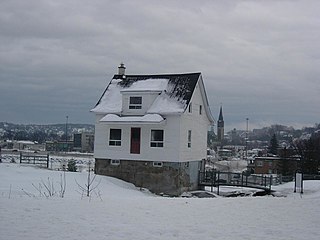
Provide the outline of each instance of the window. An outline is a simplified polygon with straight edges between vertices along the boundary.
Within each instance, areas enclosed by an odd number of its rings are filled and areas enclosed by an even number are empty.
[[[112,159],[111,161],[111,165],[115,165],[116,166],[120,165],[120,160],[118,160]]]
[[[191,130],[188,130],[188,148],[191,148]]]
[[[142,97],[130,97],[129,104],[129,109],[141,109],[142,107]]]
[[[153,167],[162,167],[163,166],[163,162],[153,162]]]
[[[200,105],[199,108],[199,114],[202,115],[202,105]]]
[[[191,113],[192,113],[192,102],[189,103],[188,112]]]
[[[151,130],[151,138],[150,147],[163,147],[164,131],[162,130]]]
[[[263,165],[263,161],[258,160],[257,162],[257,166],[260,167],[264,166]]]
[[[110,129],[109,141],[109,145],[112,146],[121,146],[121,129]]]

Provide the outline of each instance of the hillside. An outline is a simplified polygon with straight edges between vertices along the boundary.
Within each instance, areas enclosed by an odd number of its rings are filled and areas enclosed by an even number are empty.
[[[12,240],[22,239],[26,240],[87,239],[212,239],[303,239],[318,240],[319,224],[318,220],[320,213],[319,205],[320,195],[320,181],[305,181],[305,194],[293,194],[293,182],[275,188],[280,194],[288,197],[251,197],[225,198],[221,197],[211,198],[170,198],[156,196],[136,188],[131,184],[107,176],[97,176],[94,182],[100,183],[90,198],[84,196],[78,185],[85,185],[88,172],[66,173],[66,189],[64,198],[59,197],[59,192],[62,172],[54,171],[8,163],[0,163],[0,225],[1,239]],[[54,185],[56,192],[55,196],[47,198],[40,192],[47,192],[41,184],[49,181]]]
[[[17,124],[2,122],[0,122],[0,139],[7,140],[25,140],[36,141],[40,142],[52,140],[59,140],[59,138],[62,138],[66,131],[66,126],[68,131],[68,136],[75,133],[86,132],[94,132],[94,125],[88,124],[76,124],[72,123],[64,124],[51,124],[47,125],[29,124]]]

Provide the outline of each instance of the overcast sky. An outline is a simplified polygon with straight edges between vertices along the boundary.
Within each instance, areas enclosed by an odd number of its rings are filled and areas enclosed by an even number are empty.
[[[96,103],[121,62],[126,64],[126,74],[146,74],[198,72],[202,73],[213,115],[217,120],[220,104],[223,106],[226,129],[245,129],[247,117],[250,129],[277,123],[300,127],[306,125],[310,126],[320,122],[320,1],[215,1],[211,0],[203,1],[186,0],[180,1],[84,0],[0,0],[0,121],[19,123],[65,123],[67,114],[71,123],[94,123],[94,116],[89,111]]]

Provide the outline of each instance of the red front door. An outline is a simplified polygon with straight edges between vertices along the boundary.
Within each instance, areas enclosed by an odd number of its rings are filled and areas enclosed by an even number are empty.
[[[140,135],[141,129],[139,128],[131,128],[131,138],[130,153],[135,154],[140,154],[140,137],[141,133]]]

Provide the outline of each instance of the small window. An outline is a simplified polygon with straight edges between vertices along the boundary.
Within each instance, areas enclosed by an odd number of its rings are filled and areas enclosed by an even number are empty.
[[[199,108],[199,114],[202,115],[202,105],[200,105]]]
[[[257,166],[262,167],[263,165],[263,161],[258,160],[257,162]]]
[[[163,162],[153,162],[153,167],[163,167]]]
[[[117,165],[115,166],[120,165],[120,160],[112,159],[111,161],[111,165]]]
[[[164,131],[162,130],[151,130],[151,138],[150,147],[163,147]]]
[[[121,146],[121,129],[110,129],[109,141],[109,145],[112,146]]]
[[[188,148],[191,148],[191,130],[188,130]]]
[[[142,107],[142,97],[130,97],[129,105],[129,109],[141,109]]]
[[[192,113],[192,102],[189,103],[188,112],[191,113]]]

